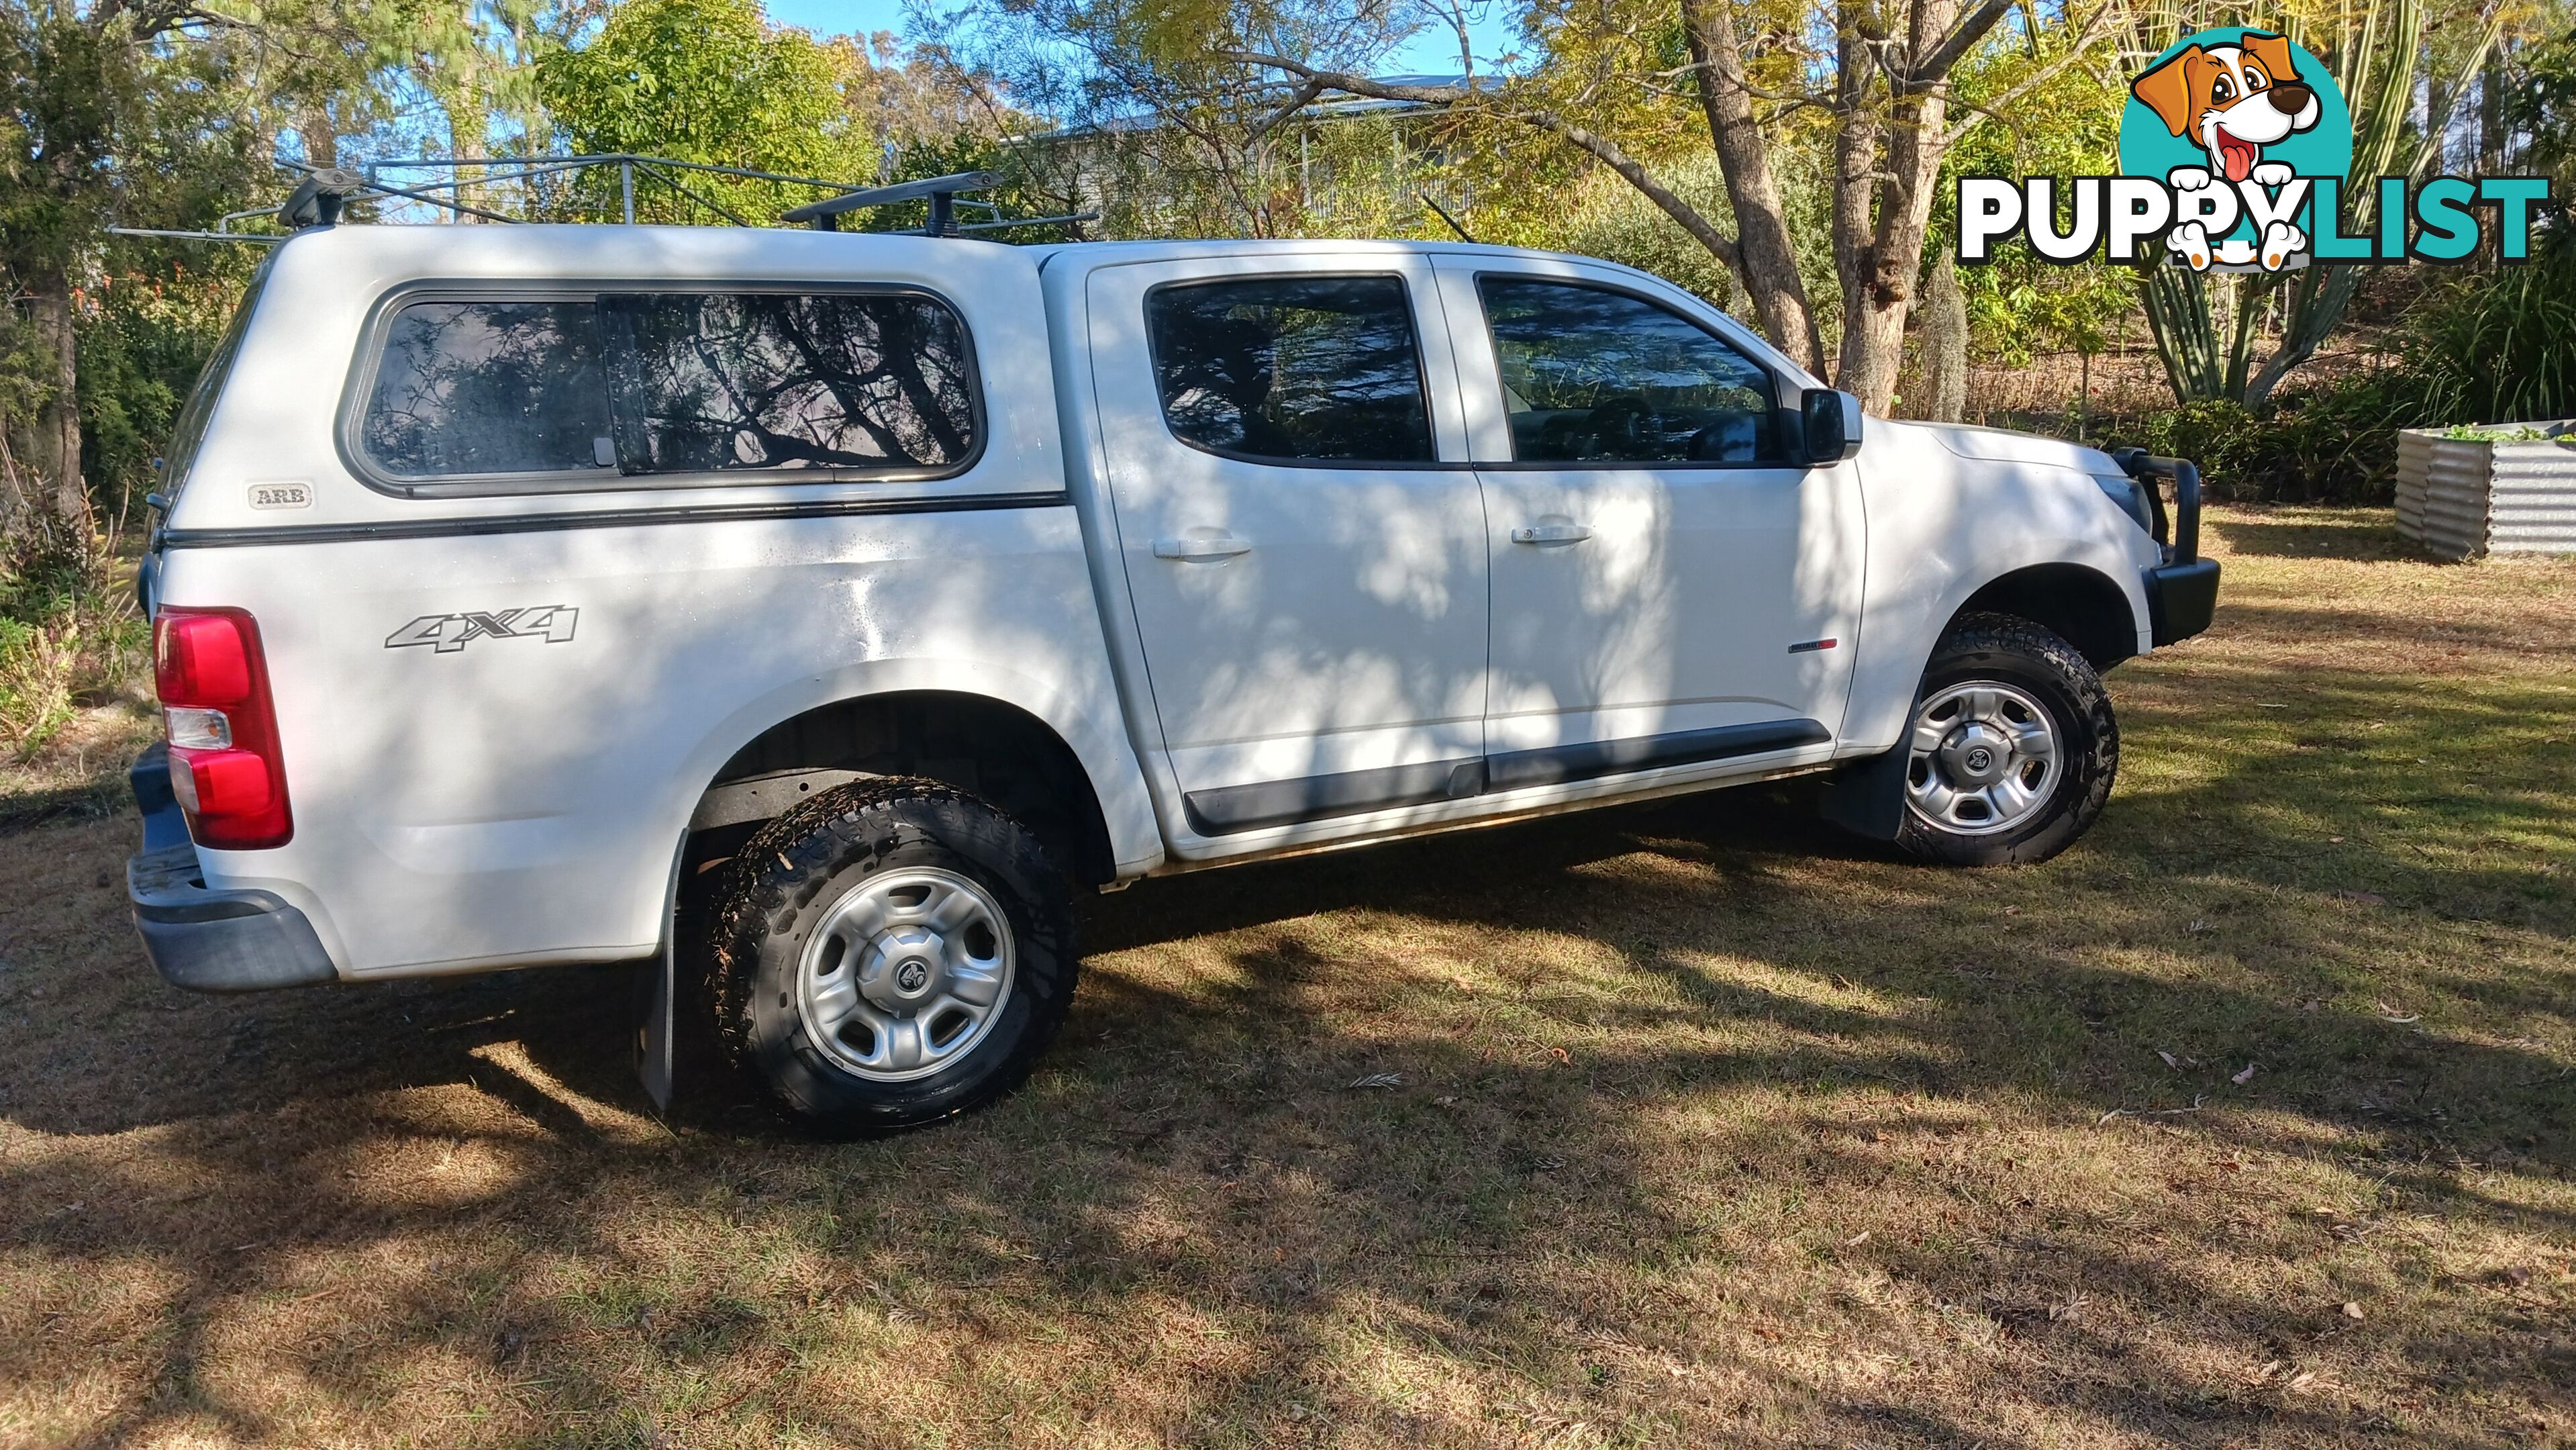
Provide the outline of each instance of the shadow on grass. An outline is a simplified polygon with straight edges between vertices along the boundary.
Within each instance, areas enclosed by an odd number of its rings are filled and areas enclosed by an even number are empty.
[[[2362,1419],[2272,1389],[2220,1383],[2192,1356],[2210,1342],[2288,1361],[2350,1330],[2328,1307],[2197,1276],[2182,1263],[2216,1228],[2140,1219],[2133,1193],[2025,1193],[2010,1162],[1952,1162],[1947,1144],[2016,1104],[2074,1129],[2112,1112],[2187,1112],[2197,1148],[2367,1163],[2395,1191],[2568,1234],[2568,1214],[2481,1199],[2457,1173],[2469,1161],[2576,1172],[2576,1081],[2557,1057],[2451,1029],[2446,1015],[2569,1016],[2576,882],[2537,865],[2570,859],[2576,768],[2535,729],[2513,683],[2437,695],[2356,672],[2308,672],[2297,712],[2261,709],[2280,680],[2210,672],[2189,714],[2130,712],[2131,777],[2093,837],[2049,867],[1984,874],[1919,871],[1823,831],[1770,792],[1737,792],[1145,884],[1085,910],[1093,970],[1047,1067],[998,1110],[891,1142],[823,1147],[793,1139],[729,1079],[697,1075],[672,1134],[601,1127],[579,1103],[639,1104],[627,1063],[625,974],[585,969],[210,1002],[150,982],[102,890],[88,908],[105,947],[13,942],[0,1030],[0,1106],[17,1126],[74,1143],[0,1162],[8,1254],[52,1266],[152,1262],[168,1274],[145,1384],[88,1438],[105,1445],[197,1416],[244,1440],[277,1432],[207,1364],[242,1352],[209,1325],[250,1301],[304,1292],[313,1264],[438,1245],[429,1262],[365,1286],[376,1345],[293,1355],[301,1395],[360,1417],[395,1391],[388,1354],[474,1380],[580,1443],[656,1443],[636,1385],[667,1415],[753,1416],[746,1439],[794,1426],[835,1443],[916,1443],[930,1420],[963,1439],[1010,1439],[972,1398],[1038,1343],[1083,1368],[1032,1412],[1064,1434],[1140,1395],[1161,1405],[1139,1427],[1173,1440],[1288,1439],[1323,1395],[1352,1442],[1481,1443],[1497,1424],[1351,1382],[1349,1326],[1365,1319],[1385,1354],[1427,1365],[1494,1365],[1539,1403],[1681,1439],[1761,1404],[1792,1418],[1747,1440],[2035,1444],[1962,1404],[2002,1396],[2033,1422],[2178,1443],[2486,1443],[2485,1432]],[[1963,1391],[1850,1383],[1762,1349],[1762,1326],[1825,1322],[1886,1335],[1901,1359],[1934,1317],[1991,1341]],[[2404,1347],[2426,1394],[2493,1396],[2576,1377],[2569,1355],[2445,1324]],[[1201,1326],[1214,1347],[1132,1385],[1082,1383],[1124,1340]],[[369,1165],[428,1141],[482,1169],[452,1191]],[[2189,1309],[2189,1333],[2103,1328],[2085,1302]],[[2380,1011],[2390,967],[2439,949],[2475,955],[2401,978],[2432,1000]],[[2317,1223],[2228,1228],[2280,1256],[2316,1252]],[[40,1343],[0,1347],[0,1381],[59,1375]],[[1729,1309],[1675,1325],[1652,1302],[1692,1285]],[[1829,1201],[1893,1226],[1856,1240],[1803,1206]],[[388,1089],[464,1087],[490,1101],[478,1117]],[[961,1401],[923,1405],[881,1379],[891,1362]],[[1789,1285],[1833,1274],[1864,1285],[1828,1306]],[[104,828],[65,828],[65,853],[112,859]],[[836,1382],[853,1343],[877,1357],[862,1393]],[[141,1129],[149,1148],[82,1151],[80,1140]],[[2160,1170],[2189,1195],[2207,1152]]]
[[[2398,534],[2393,510],[2381,509],[2305,508],[2286,507],[2274,509],[2237,508],[2229,516],[2206,519],[2203,527],[2233,554],[2362,562],[2457,563],[2431,555]]]

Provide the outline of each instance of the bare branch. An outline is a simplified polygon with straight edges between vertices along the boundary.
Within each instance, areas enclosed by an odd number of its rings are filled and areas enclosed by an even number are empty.
[[[1246,139],[1246,146],[1257,143],[1278,127],[1306,108],[1326,89],[1324,85],[1311,79],[1304,82],[1290,99],[1252,129]]]
[[[1946,80],[1950,72],[1986,34],[2011,6],[2013,0],[1982,0],[1975,10],[1962,17],[1949,34],[1924,58],[1910,67],[1909,85],[1918,88]]]
[[[1652,173],[1613,141],[1546,109],[1497,109],[1497,113],[1559,137],[1609,167],[1688,232],[1731,271],[1741,273],[1740,253],[1734,240],[1724,235],[1700,212],[1654,177]],[[1351,74],[1321,70],[1287,58],[1258,52],[1227,50],[1218,53],[1225,60],[1283,71],[1321,89],[1374,99],[1401,100],[1446,108],[1483,98],[1463,87],[1440,87],[1390,83]]]

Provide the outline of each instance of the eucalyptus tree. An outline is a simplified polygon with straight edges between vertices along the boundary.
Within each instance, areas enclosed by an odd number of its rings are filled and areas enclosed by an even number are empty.
[[[1961,138],[2080,61],[2112,32],[2117,0],[2059,0],[2053,5],[1977,0],[1541,0],[1528,22],[1536,63],[1486,86],[1392,83],[1287,50],[1249,43],[1267,0],[1240,0],[1200,19],[1205,51],[1217,60],[1283,78],[1291,107],[1338,95],[1405,101],[1482,115],[1540,133],[1610,169],[1680,226],[1735,277],[1763,331],[1788,353],[1885,411],[1893,397],[1907,319],[1915,302],[1943,157]],[[1952,107],[1957,74],[2007,23],[2050,30],[2049,58],[1970,110]],[[1676,104],[1724,174],[1728,219],[1685,199],[1657,159],[1675,136]],[[1814,220],[1794,209],[1782,174],[1802,147],[1822,152],[1828,202]],[[1825,343],[1827,317],[1801,267],[1801,230],[1819,230],[1831,259],[1833,348]]]
[[[404,79],[481,43],[474,9],[500,0],[32,0],[0,6],[0,273],[10,306],[0,321],[0,532],[47,520],[86,538],[91,514],[83,464],[83,407],[114,408],[117,400],[82,384],[82,350],[117,291],[237,269],[241,259],[182,253],[165,243],[109,237],[109,225],[197,228],[285,189],[271,158],[283,154],[319,164],[336,160],[341,138],[371,132],[396,116]]]

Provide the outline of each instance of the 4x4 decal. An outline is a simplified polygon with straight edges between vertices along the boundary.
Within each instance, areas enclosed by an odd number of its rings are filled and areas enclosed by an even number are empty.
[[[393,648],[427,645],[439,653],[457,652],[477,638],[540,638],[550,643],[570,642],[574,637],[579,610],[573,606],[549,605],[488,612],[478,611],[418,617],[388,635],[384,647]]]

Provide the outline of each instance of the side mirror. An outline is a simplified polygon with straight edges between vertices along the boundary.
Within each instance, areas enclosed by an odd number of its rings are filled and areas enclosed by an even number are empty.
[[[1801,425],[1806,461],[1815,466],[1829,465],[1853,457],[1860,450],[1864,416],[1858,399],[1850,393],[1827,389],[1809,389],[1803,393],[1801,403]]]

